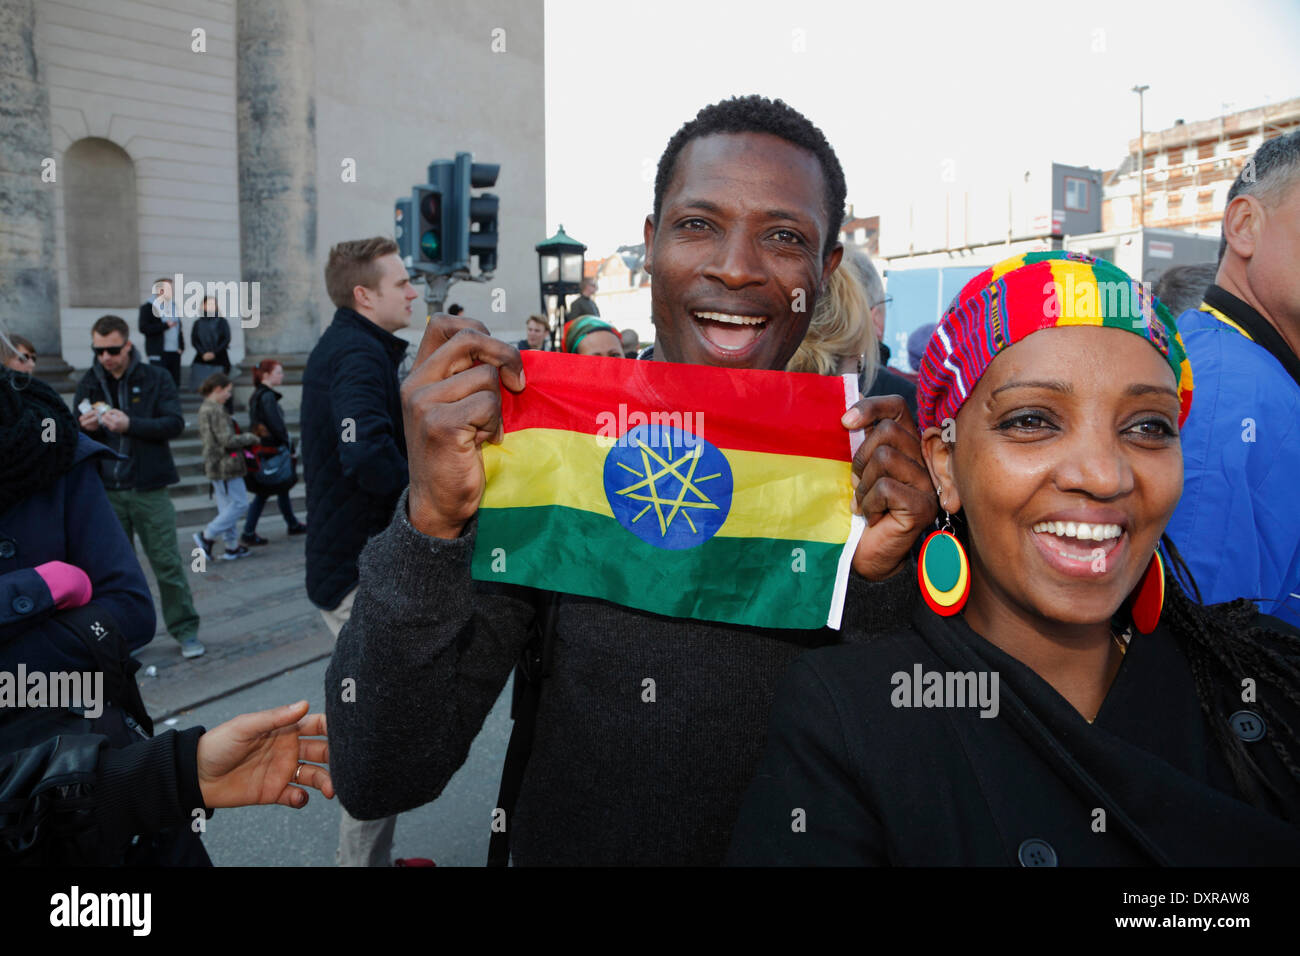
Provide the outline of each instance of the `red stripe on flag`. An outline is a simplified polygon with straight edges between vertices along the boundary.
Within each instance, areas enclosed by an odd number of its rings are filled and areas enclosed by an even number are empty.
[[[844,383],[840,377],[753,370],[731,370],[717,367],[528,351],[522,352],[527,388],[517,395],[502,388],[503,415],[506,432],[531,428],[555,428],[616,438],[640,422],[670,424],[697,434],[718,448],[844,460],[851,460],[849,433],[839,422],[845,410]]]

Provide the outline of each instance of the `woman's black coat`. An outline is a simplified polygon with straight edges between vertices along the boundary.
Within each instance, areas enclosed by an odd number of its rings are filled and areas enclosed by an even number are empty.
[[[744,865],[792,864],[917,865],[1232,865],[1300,863],[1300,790],[1269,744],[1270,728],[1246,747],[1284,797],[1261,811],[1242,800],[1199,705],[1186,655],[1165,626],[1134,638],[1094,723],[1090,724],[1043,679],[972,631],[960,617],[943,618],[918,605],[910,628],[865,645],[841,646],[806,653],[792,665],[774,701],[766,752],[733,832],[729,863]],[[918,669],[924,673],[983,673],[988,687],[998,676],[997,716],[982,716],[980,707],[918,707],[910,688]],[[1224,688],[1226,710],[1242,740],[1263,726],[1257,703],[1241,701],[1241,688]],[[1257,693],[1300,728],[1300,713],[1274,688],[1259,684]],[[1264,616],[1265,625],[1283,631],[1285,623]]]
[[[222,316],[204,316],[195,320],[191,330],[191,343],[195,350],[194,364],[221,366],[227,375],[231,368],[228,351],[231,339],[231,333],[228,321]],[[209,360],[203,358],[204,353],[213,352],[215,356]]]

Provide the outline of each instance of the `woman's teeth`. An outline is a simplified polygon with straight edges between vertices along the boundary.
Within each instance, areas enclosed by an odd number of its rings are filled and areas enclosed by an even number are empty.
[[[1052,534],[1059,537],[1065,537],[1083,541],[1092,541],[1105,542],[1120,537],[1123,529],[1118,524],[1091,524],[1055,521],[1057,522],[1040,522],[1032,527],[1033,532]]]

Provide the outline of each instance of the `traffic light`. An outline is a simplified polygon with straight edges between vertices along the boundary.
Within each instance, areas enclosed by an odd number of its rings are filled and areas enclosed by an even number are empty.
[[[397,199],[395,204],[394,219],[394,236],[399,248],[399,255],[405,265],[409,268],[413,265],[413,248],[412,244],[413,228],[413,199]]]
[[[471,153],[461,152],[452,160],[435,160],[428,167],[428,183],[412,187],[411,199],[398,199],[394,205],[395,235],[403,261],[413,273],[469,278],[471,259],[477,256],[480,273],[489,274],[496,269],[498,234],[498,196],[486,193],[476,196],[471,191],[493,186],[501,169],[498,164],[473,163]]]
[[[453,207],[454,165],[451,161],[439,160],[431,164],[428,171],[429,183],[413,187],[411,201],[413,226],[410,230],[411,253],[416,271],[449,274],[453,271],[454,231]]]
[[[498,218],[499,197],[488,192],[475,197],[470,190],[490,187],[495,184],[500,168],[499,164],[473,163],[471,153],[461,152],[455,156],[455,190],[457,234],[456,265],[469,270],[471,256],[477,256],[479,269],[482,273],[493,273],[497,264]]]

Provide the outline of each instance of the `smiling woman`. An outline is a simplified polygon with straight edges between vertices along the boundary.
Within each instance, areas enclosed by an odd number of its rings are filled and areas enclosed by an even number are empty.
[[[1300,633],[1244,601],[1206,608],[1189,598],[1171,568],[1186,571],[1164,530],[1183,490],[1179,432],[1191,403],[1191,371],[1170,314],[1135,282],[1111,265],[1059,251],[1009,259],[969,281],[941,321],[922,362],[918,393],[925,457],[947,524],[923,549],[918,579],[926,599],[907,627],[865,646],[830,648],[805,655],[790,671],[773,707],[767,752],[733,835],[732,862],[969,865],[1211,865],[1293,863],[1300,858],[1300,777],[1295,730],[1300,724]],[[792,807],[804,811],[803,826],[791,828]]]

